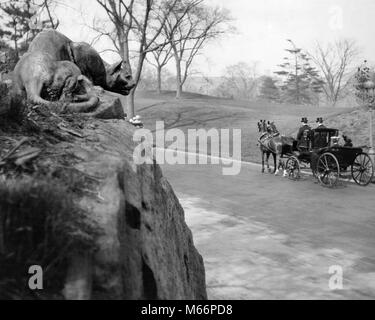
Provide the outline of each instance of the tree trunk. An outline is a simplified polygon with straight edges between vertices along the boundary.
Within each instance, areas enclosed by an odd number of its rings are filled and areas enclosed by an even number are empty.
[[[157,69],[157,90],[158,94],[161,94],[162,92],[162,68],[160,65]]]
[[[176,99],[180,99],[182,95],[182,85],[181,68],[180,62],[179,60],[177,61],[176,59]]]
[[[119,49],[120,47],[120,51],[119,53],[121,57],[122,60],[127,62],[129,70],[128,68],[129,73],[133,76],[133,72],[132,68],[130,64],[129,50],[128,37],[125,33],[120,27],[117,31],[120,44]],[[136,88],[134,88],[126,98],[126,107],[124,111],[127,115],[127,119],[132,119],[135,115],[135,92]]]
[[[130,93],[127,98],[127,118],[130,119],[134,118],[135,116],[135,89],[132,89]]]
[[[182,80],[181,60],[179,56],[176,48],[174,48],[174,54],[176,66],[176,99],[180,99],[182,95],[182,91],[183,87]]]
[[[180,99],[182,95],[183,90],[182,85],[177,84],[176,97],[176,99]]]
[[[13,21],[14,25],[14,44],[16,56],[17,61],[18,61],[20,56],[19,52],[17,36],[18,31],[17,28],[17,23],[14,19]]]
[[[133,78],[135,85],[135,86],[131,91],[129,95],[127,100],[128,104],[127,109],[128,119],[130,119],[136,116],[135,111],[135,93],[137,89],[141,77],[143,66],[146,55],[145,53],[142,53],[139,57],[137,68],[135,75]],[[142,52],[142,48],[138,51]]]

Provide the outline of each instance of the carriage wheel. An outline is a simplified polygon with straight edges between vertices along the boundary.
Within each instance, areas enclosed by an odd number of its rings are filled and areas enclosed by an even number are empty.
[[[371,183],[374,176],[374,165],[371,159],[368,154],[362,153],[356,157],[351,167],[352,176],[354,180],[358,185],[363,186],[367,186]]]
[[[289,179],[294,180],[299,180],[301,176],[300,174],[301,170],[300,167],[300,163],[298,159],[296,157],[292,156],[293,157],[289,157],[286,163],[286,169]]]
[[[339,180],[340,172],[340,167],[337,159],[333,154],[329,153],[324,153],[324,154],[320,156],[317,163],[317,167],[316,174],[318,179],[321,184],[321,185],[329,187],[335,187],[337,184]]]

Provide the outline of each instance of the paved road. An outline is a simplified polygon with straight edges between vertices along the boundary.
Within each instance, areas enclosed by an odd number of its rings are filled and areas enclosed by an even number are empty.
[[[209,297],[213,299],[360,299],[375,298],[375,186],[363,188],[350,184],[345,184],[334,190],[324,188],[314,182],[311,177],[306,177],[301,181],[295,182],[268,174],[262,175],[257,166],[243,166],[241,174],[233,177],[222,175],[222,168],[218,166],[173,166],[163,165],[163,170],[176,192],[186,212],[186,219],[194,234],[195,244],[205,259]],[[332,291],[329,287],[330,276],[329,271],[330,266],[340,266],[343,271],[343,289]]]

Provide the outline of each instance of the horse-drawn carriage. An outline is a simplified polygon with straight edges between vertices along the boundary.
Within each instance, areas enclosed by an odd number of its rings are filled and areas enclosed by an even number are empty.
[[[364,152],[363,148],[357,148],[350,146],[340,145],[339,140],[339,129],[319,128],[311,130],[307,138],[309,144],[304,148],[298,147],[298,141],[293,142],[293,147],[287,148],[283,156],[287,158],[285,166],[286,174],[292,179],[299,179],[301,176],[301,168],[310,166],[314,175],[322,185],[330,187],[336,186],[341,177],[352,178],[359,186],[366,186],[370,184],[374,176],[374,165],[368,154]]]

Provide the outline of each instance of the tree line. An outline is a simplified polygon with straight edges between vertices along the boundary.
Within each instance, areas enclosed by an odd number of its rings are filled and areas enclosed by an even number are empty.
[[[220,77],[208,77],[199,73],[185,82],[186,89],[191,91],[226,98],[248,100],[262,99],[278,103],[314,105],[325,104],[336,106],[340,100],[350,97],[355,99],[355,77],[359,59],[360,51],[354,40],[342,39],[325,45],[317,42],[311,51],[304,50],[296,45],[292,40],[287,40],[286,54],[281,63],[276,66],[277,70],[271,75],[262,75],[259,70],[259,63],[255,62],[248,63],[244,61],[225,67]],[[145,73],[147,76],[141,82],[140,86],[144,89],[161,91],[161,81],[165,90],[175,90],[175,75],[168,70],[164,72],[162,78],[160,70],[154,72],[146,67]],[[173,56],[167,54],[162,56],[155,52],[162,62],[158,64],[148,58],[148,63],[156,69],[161,65],[165,66]]]
[[[21,55],[26,52],[30,43],[34,38],[38,32],[45,28],[57,28],[59,24],[58,20],[53,14],[54,4],[52,0],[9,0],[0,3],[0,53],[1,57],[0,71],[4,72],[12,70]]]
[[[150,87],[150,77],[154,81],[152,85],[160,94],[163,88],[170,88],[173,79],[176,98],[180,98],[185,86],[189,86],[189,80],[192,76],[194,62],[208,43],[216,41],[226,34],[234,31],[230,12],[224,9],[207,5],[204,0],[95,0],[101,10],[104,18],[95,17],[89,25],[95,36],[92,40],[93,45],[105,37],[110,41],[112,47],[107,49],[116,53],[125,61],[129,61],[128,70],[136,84],[127,101],[128,115],[132,118],[135,114],[135,93],[139,86]],[[354,65],[358,57],[359,51],[354,41],[342,40],[326,45],[317,43],[313,51],[309,52],[299,47],[291,40],[287,40],[286,54],[281,63],[277,66],[278,70],[272,75],[263,76],[259,74],[257,62],[251,64],[242,62],[226,67],[221,78],[213,80],[208,77],[203,77],[207,83],[201,85],[210,87],[210,93],[227,98],[246,99],[263,98],[271,101],[298,104],[319,104],[323,99],[333,106],[350,92],[349,88],[353,78]],[[11,70],[19,58],[27,49],[28,45],[39,31],[46,27],[58,29],[60,21],[55,13],[59,2],[55,0],[11,0],[0,3],[0,50],[1,72]],[[173,62],[175,74],[166,77],[170,69],[165,68]],[[150,72],[146,64],[155,70]]]
[[[137,85],[128,96],[128,115],[131,119],[135,114],[135,93],[141,80],[145,61],[151,62],[155,67],[159,79],[158,88],[162,89],[162,72],[167,63],[173,59],[175,63],[176,75],[176,98],[180,98],[183,90],[184,85],[189,76],[193,62],[208,42],[215,40],[231,30],[231,17],[227,10],[206,5],[203,0],[95,0],[105,14],[105,19],[95,18],[90,27],[96,34],[92,44],[104,37],[110,40],[112,46],[109,50],[115,52],[125,61],[131,61],[128,66],[128,70]],[[47,27],[58,29],[59,23],[58,17],[54,16],[55,8],[60,2],[53,0],[9,0],[0,4],[0,36],[6,40],[0,40],[1,64],[2,71],[12,69],[19,58],[27,50],[28,45],[39,31]]]
[[[228,11],[217,7],[211,7],[205,4],[203,0],[95,0],[104,9],[108,17],[107,21],[94,20],[91,27],[98,35],[96,40],[105,37],[109,38],[118,54],[126,61],[135,60],[134,64],[129,66],[129,71],[133,76],[137,87],[131,93],[128,98],[128,113],[130,117],[134,116],[135,92],[142,78],[145,61],[149,61],[155,68],[157,73],[158,89],[162,90],[162,72],[169,61],[174,60],[176,73],[176,98],[180,98],[186,81],[190,74],[191,67],[195,58],[199,55],[208,42],[217,39],[231,30],[231,18]]]
[[[276,102],[282,102],[296,104],[311,104],[318,105],[323,101],[334,107],[342,99],[353,93],[353,82],[360,52],[355,42],[350,40],[344,39],[324,45],[318,42],[313,50],[309,52],[297,46],[292,40],[288,39],[288,46],[285,50],[287,54],[283,59],[282,63],[277,66],[279,70],[274,72],[274,76],[264,76],[257,81],[259,85],[259,97]]]

